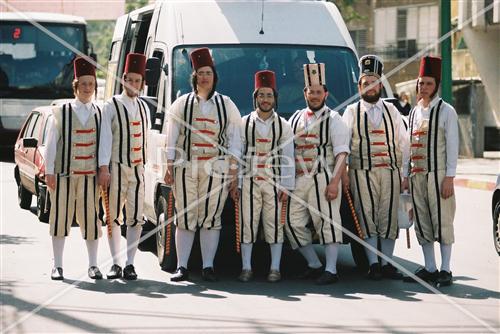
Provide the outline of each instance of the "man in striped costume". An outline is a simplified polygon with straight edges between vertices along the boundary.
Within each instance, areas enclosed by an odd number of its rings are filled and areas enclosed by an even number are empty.
[[[293,191],[295,180],[293,135],[290,125],[276,113],[277,97],[275,73],[271,71],[265,70],[255,73],[255,89],[253,95],[255,110],[243,118],[241,131],[242,137],[244,163],[240,189],[233,197],[234,201],[239,201],[240,208],[242,271],[238,279],[243,282],[251,281],[253,274],[251,265],[252,247],[256,240],[261,217],[262,218],[265,241],[270,244],[271,258],[271,265],[267,280],[273,282],[281,281],[280,264],[283,240],[283,225],[286,217],[282,210],[282,206],[286,204],[287,194],[284,190]]]
[[[456,111],[451,105],[443,101],[437,94],[441,76],[441,58],[426,56],[421,61],[417,86],[417,92],[420,97],[417,105],[410,114],[411,153],[410,158],[410,188],[412,193],[415,225],[415,229],[419,243],[422,247],[425,263],[425,267],[417,271],[416,275],[426,281],[444,286],[452,284],[452,274],[450,268],[451,249],[454,242],[454,234],[453,223],[455,212],[454,178],[456,171],[459,147],[458,122]],[[435,260],[434,246],[435,241],[440,242],[441,258],[441,269],[438,273]]]
[[[169,107],[166,125],[168,166],[165,177],[165,183],[172,186],[175,198],[175,209],[177,264],[177,270],[171,278],[172,281],[188,280],[187,266],[196,231],[200,230],[200,243],[203,263],[202,278],[207,281],[216,281],[217,277],[212,266],[218,245],[221,226],[221,214],[229,192],[238,186],[236,177],[238,168],[237,160],[241,154],[241,141],[240,134],[241,116],[236,106],[230,98],[215,91],[217,82],[217,73],[208,47],[193,50],[190,54],[193,70],[191,81],[193,92],[180,97]]]
[[[112,224],[112,236],[108,239],[113,260],[113,264],[110,271],[107,275],[108,279],[118,278],[122,276],[119,253],[120,249],[121,230],[120,226],[124,223],[123,218],[123,208],[125,208],[127,230],[126,234],[127,244],[127,258],[126,265],[123,270],[123,278],[130,280],[138,279],[133,264],[144,222],[143,217],[144,189],[144,166],[146,158],[146,145],[147,133],[150,123],[148,106],[137,97],[144,86],[145,63],[147,58],[142,54],[131,53],[127,55],[122,82],[124,89],[121,95],[116,95],[106,102],[104,109],[99,151],[99,184],[104,187],[109,187],[109,200],[110,216]]]
[[[304,92],[307,108],[295,112],[289,120],[294,134],[296,171],[295,189],[288,202],[286,231],[288,239],[293,249],[298,249],[308,263],[308,269],[299,277],[306,278],[317,278],[316,284],[330,284],[338,281],[338,277],[336,265],[338,253],[338,246],[342,241],[341,219],[339,210],[341,201],[341,176],[345,166],[345,159],[349,151],[348,131],[339,114],[331,109],[325,104],[328,94],[325,77],[325,67],[323,63],[304,65],[305,85]],[[324,269],[312,245],[312,235],[307,226],[311,218],[320,243],[325,249],[326,265]]]
[[[394,248],[399,232],[397,219],[400,193],[403,188],[407,188],[407,178],[401,183],[401,167],[406,168],[409,154],[409,144],[407,132],[399,112],[393,104],[384,102],[380,98],[383,64],[377,56],[369,55],[360,58],[360,78],[358,84],[358,89],[362,100],[348,106],[343,116],[345,123],[349,129],[351,154],[349,164],[350,186],[353,192],[356,210],[366,237],[366,242],[376,249],[379,237],[381,244],[381,251],[387,258],[392,258]],[[388,262],[386,258],[382,258],[381,269],[376,252],[366,248],[370,268],[367,276],[374,280],[379,280],[383,277],[391,279],[401,279],[402,275]],[[349,186],[347,179],[344,186]]]
[[[101,121],[101,109],[91,101],[97,90],[95,68],[86,58],[77,58],[74,62],[74,73],[73,90],[76,97],[74,101],[54,108],[53,116],[49,121],[47,129],[47,144],[45,154],[46,182],[49,189],[52,206],[50,212],[49,223],[54,255],[54,265],[51,276],[52,280],[63,280],[62,259],[65,239],[69,234],[72,223],[75,217],[87,246],[89,261],[88,276],[93,279],[101,279],[102,275],[97,266],[98,239],[101,235],[101,228],[102,222],[98,216],[98,209],[99,192],[96,181],[97,167],[97,150],[99,138],[99,129]]]

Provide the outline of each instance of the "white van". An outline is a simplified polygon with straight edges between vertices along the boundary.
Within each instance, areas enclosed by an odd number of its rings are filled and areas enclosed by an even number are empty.
[[[163,184],[164,168],[161,151],[166,136],[159,133],[163,126],[165,111],[176,98],[191,91],[189,79],[191,71],[189,53],[193,48],[206,47],[211,49],[219,79],[217,91],[229,96],[237,104],[242,116],[252,111],[253,74],[259,70],[269,69],[276,73],[279,94],[277,111],[286,118],[296,110],[303,108],[305,104],[302,91],[304,86],[302,64],[309,62],[322,62],[326,64],[326,80],[330,94],[327,103],[332,108],[336,108],[340,111],[356,99],[357,90],[358,66],[356,50],[341,15],[334,4],[324,1],[244,1],[160,1],[121,17],[117,21],[110,54],[105,95],[105,99],[120,92],[122,88],[118,79],[122,76],[126,53],[132,52],[145,53],[148,58],[147,83],[143,98],[150,103],[154,124],[149,134],[148,159],[146,166],[146,189],[145,212],[147,219],[155,224],[165,219],[166,199],[169,189]],[[168,232],[172,235],[166,236],[167,230],[163,225],[157,232],[158,256],[162,268],[169,269],[175,268],[174,227],[169,227]],[[234,250],[234,236],[223,229],[221,248],[228,247]],[[231,209],[232,204],[229,199],[223,218],[223,225],[232,226]]]

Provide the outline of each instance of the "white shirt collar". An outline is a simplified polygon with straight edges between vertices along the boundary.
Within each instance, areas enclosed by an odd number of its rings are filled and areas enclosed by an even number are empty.
[[[432,108],[437,104],[440,99],[440,97],[436,94],[433,99],[432,99],[427,107],[424,107],[423,104],[423,100],[421,99],[418,103],[419,106],[423,109],[428,109]]]
[[[127,95],[125,91],[123,91],[121,95],[122,95],[122,99],[125,101],[128,101],[130,104],[135,105],[136,101],[137,101],[137,97],[134,97],[132,98]]]
[[[317,118],[321,117],[327,108],[328,108],[325,104],[320,110],[313,112],[315,111],[310,110],[310,107],[306,108],[306,112],[309,116],[311,112],[312,113],[314,113],[311,115]]]
[[[218,92],[214,92],[212,96],[209,98],[211,99],[205,100],[198,95],[196,95],[196,102],[202,102],[200,101],[206,102],[210,102],[208,101],[215,103],[215,98],[218,94]]]
[[[91,111],[92,109],[92,101],[88,102],[89,103],[84,103],[80,101],[81,100],[75,98],[74,103],[73,101],[74,105],[78,108],[83,107],[85,107],[86,110]]]
[[[373,108],[377,109],[382,110],[383,106],[382,105],[382,99],[380,99],[375,103],[370,103],[364,100],[362,100],[362,104],[365,110],[369,110]]]
[[[252,112],[252,117],[256,120],[263,123],[267,123],[272,122],[277,115],[275,111],[273,109],[271,116],[265,120],[259,117],[258,113],[256,110]]]

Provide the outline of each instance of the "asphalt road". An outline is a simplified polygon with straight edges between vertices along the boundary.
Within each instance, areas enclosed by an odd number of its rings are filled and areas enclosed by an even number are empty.
[[[386,280],[375,282],[368,281],[356,271],[348,247],[342,247],[339,262],[340,283],[328,286],[317,286],[308,281],[296,280],[289,276],[277,284],[267,283],[263,272],[254,282],[244,284],[236,281],[235,270],[224,272],[219,283],[205,283],[194,273],[193,282],[173,284],[169,280],[170,274],[160,270],[154,252],[140,251],[135,258],[139,281],[105,280],[95,282],[86,277],[87,257],[85,247],[77,227],[73,227],[65,249],[64,268],[65,280],[61,282],[51,281],[52,251],[47,224],[40,223],[33,212],[20,209],[17,204],[16,187],[13,175],[13,164],[2,162],[0,168],[1,331],[7,333],[52,333],[61,332],[152,333],[157,332],[188,333],[192,332],[217,333],[332,333],[340,332],[447,333],[479,333],[500,331],[499,259],[492,244],[490,203],[492,194],[488,191],[457,187],[456,242],[453,249],[452,266],[455,281],[452,286],[440,288],[437,294],[420,285]],[[412,230],[411,249],[406,248],[405,234],[397,241],[395,253],[397,262],[413,272],[423,259]],[[103,273],[109,268],[109,251],[106,239],[101,240],[99,252],[99,261]]]

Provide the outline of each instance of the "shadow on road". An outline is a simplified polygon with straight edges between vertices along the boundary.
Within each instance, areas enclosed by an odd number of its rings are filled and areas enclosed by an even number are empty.
[[[2,234],[1,236],[0,234],[0,245],[11,245],[28,244],[32,244],[34,239],[25,237]]]
[[[34,310],[37,310],[36,316],[45,318],[48,320],[55,321],[69,325],[82,330],[97,333],[113,333],[113,331],[108,328],[98,326],[91,322],[80,319],[66,314],[61,311],[48,308],[39,308],[39,305],[16,297],[14,291],[16,287],[16,282],[12,281],[3,281],[1,284],[0,300],[2,301],[2,332],[14,331],[20,333],[24,332],[22,328],[22,319]],[[4,308],[9,306],[12,307],[16,310],[11,311],[6,308]],[[14,327],[9,328],[14,325]]]

